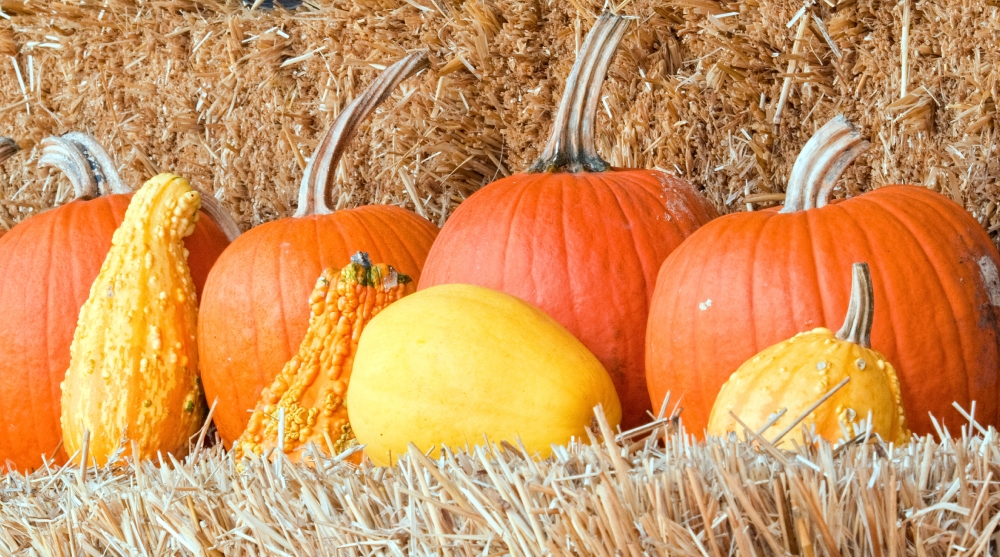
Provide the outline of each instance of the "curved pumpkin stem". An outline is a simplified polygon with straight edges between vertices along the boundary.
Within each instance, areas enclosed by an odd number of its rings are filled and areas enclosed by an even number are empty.
[[[228,210],[211,194],[198,190],[201,195],[201,210],[208,215],[225,235],[230,242],[234,241],[242,232]]]
[[[598,19],[584,41],[567,81],[552,131],[544,150],[536,162],[529,168],[528,172],[600,172],[608,170],[610,166],[597,152],[595,141],[595,126],[601,89],[610,64],[632,18],[627,18],[605,11]]]
[[[858,130],[842,115],[838,115],[818,130],[810,139],[799,154],[793,167],[787,188],[784,206],[780,212],[789,213],[825,206],[837,181],[846,168],[869,147],[869,143],[863,140]]]
[[[67,175],[73,186],[75,199],[90,199],[103,195],[132,193],[133,190],[122,181],[112,160],[106,151],[92,136],[79,132],[71,132],[60,136],[48,136],[41,141],[42,154],[38,162],[39,167],[54,167]]]
[[[103,195],[132,193],[134,190],[122,181],[113,161],[105,149],[91,135],[80,132],[70,132],[60,136],[49,136],[41,141],[42,154],[38,162],[39,167],[53,167],[66,174],[74,187],[74,199],[92,199]],[[210,216],[231,242],[241,234],[240,229],[228,211],[211,195],[201,192],[201,210]]]
[[[870,337],[874,313],[874,300],[870,272],[867,263],[853,263],[852,272],[852,286],[850,302],[844,324],[836,334],[837,338],[860,345],[865,348],[871,348]]]
[[[0,136],[0,163],[15,155],[20,149],[19,145],[11,138]]]
[[[307,166],[300,186],[298,207],[293,216],[300,217],[316,214],[328,214],[333,212],[335,205],[332,194],[336,184],[335,170],[340,160],[361,124],[391,93],[404,80],[429,66],[427,52],[419,51],[410,54],[385,69],[337,118],[323,137],[319,146]]]

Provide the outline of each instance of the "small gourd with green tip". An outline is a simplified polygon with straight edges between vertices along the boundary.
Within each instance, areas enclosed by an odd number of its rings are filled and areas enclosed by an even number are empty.
[[[799,333],[792,338],[767,348],[743,364],[723,386],[712,409],[707,430],[709,434],[718,436],[733,432],[743,433],[734,415],[750,429],[762,433],[763,437],[780,441],[779,446],[787,448],[804,442],[801,426],[794,427],[782,436],[777,432],[783,432],[808,410],[801,424],[814,428],[817,435],[832,442],[862,433],[859,425],[870,417],[872,435],[878,434],[885,441],[903,444],[910,437],[895,369],[881,354],[870,347],[870,334],[873,318],[873,294],[868,266],[864,263],[854,263],[850,303],[845,323],[836,334],[825,327]],[[828,399],[810,411],[826,394],[846,380]]]

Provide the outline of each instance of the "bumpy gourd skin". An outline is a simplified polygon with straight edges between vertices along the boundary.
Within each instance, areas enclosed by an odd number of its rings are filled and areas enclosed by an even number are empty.
[[[71,363],[62,387],[61,416],[64,444],[69,455],[81,449],[84,431],[90,431],[89,452],[102,464],[118,448],[123,436],[137,444],[140,457],[149,457],[160,451],[180,456],[187,451],[188,441],[204,421],[205,406],[198,375],[196,335],[197,299],[182,239],[193,232],[201,199],[184,178],[162,173],[149,181],[133,196],[121,225],[114,233],[111,248],[81,310],[71,347]],[[131,453],[130,442],[126,442],[126,454]]]
[[[246,430],[233,446],[237,459],[249,451],[259,455],[278,446],[280,408],[285,410],[284,440],[280,448],[296,461],[301,455],[301,449],[311,441],[321,448],[338,454],[356,442],[349,423],[345,400],[358,342],[366,324],[385,307],[414,290],[414,284],[408,276],[399,274],[390,266],[383,264],[373,266],[366,253],[358,252],[344,269],[327,268],[319,278],[309,300],[311,313],[309,327],[297,353],[286,365],[270,386],[264,389]]]
[[[734,431],[742,437],[744,432],[730,415],[730,410],[755,432],[765,425],[774,413],[786,408],[786,413],[762,434],[771,440],[847,376],[851,380],[803,420],[806,426],[814,425],[818,435],[832,442],[843,439],[845,431],[850,437],[862,433],[856,428],[861,420],[867,420],[869,410],[872,416],[872,432],[888,442],[905,443],[910,436],[902,403],[899,381],[894,368],[879,352],[838,338],[828,328],[817,328],[767,348],[743,364],[723,386],[712,409],[707,429],[709,435],[723,435]],[[801,427],[796,427],[783,438],[779,446],[793,448],[792,441],[803,446]]]

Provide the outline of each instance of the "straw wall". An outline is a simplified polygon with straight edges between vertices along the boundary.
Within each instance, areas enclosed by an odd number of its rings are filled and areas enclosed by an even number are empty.
[[[379,68],[408,49],[430,48],[434,68],[407,83],[364,129],[342,166],[341,207],[373,202],[405,204],[439,223],[466,196],[494,178],[525,168],[542,144],[574,52],[601,5],[583,0],[320,0],[294,12],[251,13],[236,4],[209,0],[123,1],[1,1],[0,31],[0,134],[13,136],[27,149],[48,134],[77,130],[92,132],[121,164],[125,179],[136,186],[156,170],[178,171],[225,202],[244,228],[291,213],[298,180],[322,130]],[[620,9],[638,17],[622,47],[606,84],[599,147],[612,163],[624,166],[656,166],[694,181],[724,211],[744,210],[746,198],[782,191],[794,157],[810,133],[836,113],[843,111],[862,126],[873,147],[843,182],[852,193],[902,180],[929,186],[962,203],[991,230],[998,226],[995,139],[1000,13],[996,0],[824,0],[804,5],[797,1],[633,0]],[[35,211],[67,200],[67,183],[33,166],[37,155],[30,150],[4,164],[0,224],[7,227]]]

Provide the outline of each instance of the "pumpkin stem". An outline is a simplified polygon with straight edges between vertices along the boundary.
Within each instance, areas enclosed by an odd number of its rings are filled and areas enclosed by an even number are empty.
[[[79,132],[71,132],[60,136],[48,136],[41,141],[42,153],[38,163],[38,167],[53,167],[64,173],[71,181],[76,199],[90,199],[109,194],[128,194],[134,191],[122,181],[112,160],[104,148],[90,135]]]
[[[529,168],[528,172],[603,172],[611,167],[597,152],[595,141],[595,126],[602,85],[616,50],[632,18],[627,18],[605,11],[598,19],[586,37],[565,85],[565,89],[551,133],[544,150],[536,162]]]
[[[18,152],[20,148],[14,140],[10,138],[0,136],[0,162],[3,162]]]
[[[334,212],[333,192],[336,186],[336,168],[348,145],[362,123],[391,93],[402,81],[429,66],[428,53],[420,51],[409,54],[384,70],[336,119],[324,136],[312,159],[308,163],[300,186],[298,207],[293,216],[300,217],[318,214],[326,214]]]
[[[861,138],[860,132],[842,115],[838,115],[822,127],[811,137],[797,157],[789,179],[784,205],[780,212],[788,213],[826,206],[829,197],[837,181],[846,168],[869,147],[869,143]]]
[[[868,263],[854,263],[852,270],[852,290],[848,309],[844,324],[836,334],[837,338],[859,345],[865,348],[871,348],[870,335],[873,321],[874,309],[873,291]]]
[[[92,199],[103,195],[132,193],[133,189],[121,180],[114,163],[107,151],[91,135],[80,132],[70,132],[60,136],[49,136],[41,141],[42,153],[37,164],[41,167],[53,167],[66,174],[73,186],[75,199]],[[209,215],[231,242],[240,235],[240,229],[228,211],[212,195],[202,192],[201,210]]]

